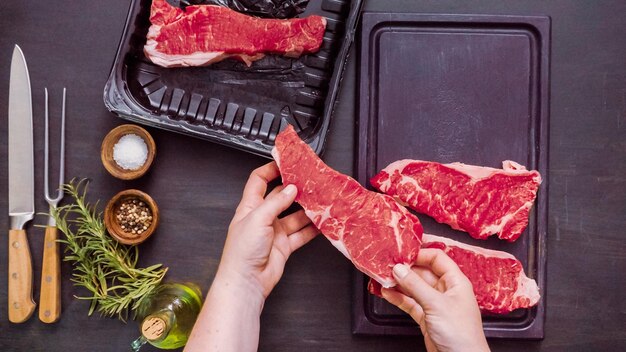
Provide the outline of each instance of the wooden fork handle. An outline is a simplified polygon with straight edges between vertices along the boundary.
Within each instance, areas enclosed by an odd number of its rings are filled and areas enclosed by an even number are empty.
[[[57,227],[48,226],[45,231],[45,235],[42,270],[39,315],[39,319],[45,323],[54,323],[59,319],[61,311],[61,291],[60,268],[60,261],[59,244],[57,241]]]
[[[11,229],[9,232],[9,251],[8,304],[8,311],[9,321],[13,323],[22,323],[29,319],[35,309],[35,304],[32,297],[32,263],[31,256],[26,236],[26,231],[22,229],[18,230]]]

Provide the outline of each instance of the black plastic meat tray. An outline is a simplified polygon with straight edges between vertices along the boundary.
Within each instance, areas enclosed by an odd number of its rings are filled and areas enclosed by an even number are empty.
[[[109,110],[124,119],[212,141],[264,156],[269,157],[277,133],[289,123],[295,127],[299,134],[318,154],[322,153],[345,63],[358,21],[362,0],[311,0],[301,17],[316,14],[327,18],[327,26],[320,52],[294,59],[270,54],[248,67],[243,63],[230,59],[205,67],[177,68],[165,68],[154,65],[142,54],[149,26],[150,0],[132,0],[126,24],[104,92],[104,103]]]
[[[546,248],[548,181],[548,144],[550,19],[546,17],[371,13],[363,13],[359,42],[359,111],[357,133],[356,170],[358,182],[369,186],[369,179],[392,161],[406,158],[428,160],[446,163],[458,161],[465,163],[499,168],[503,160],[514,160],[541,173],[543,180],[525,233],[513,244],[493,237],[481,241],[436,222],[426,216],[418,215],[427,233],[445,236],[466,243],[511,253],[521,260],[528,276],[537,281],[542,297],[537,307],[517,310],[507,315],[483,315],[484,329],[488,337],[527,338],[536,339],[543,338],[546,303]],[[354,334],[412,335],[421,333],[416,324],[402,311],[367,292],[367,277],[355,270],[353,305],[353,330]]]

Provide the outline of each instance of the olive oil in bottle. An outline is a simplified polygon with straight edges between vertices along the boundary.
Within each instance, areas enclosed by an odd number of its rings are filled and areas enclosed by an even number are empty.
[[[158,286],[152,294],[146,299],[138,309],[138,318],[141,322],[140,324],[141,336],[131,344],[133,351],[137,351],[147,342],[160,349],[175,349],[185,345],[202,305],[202,295],[200,289],[194,284],[166,283]]]

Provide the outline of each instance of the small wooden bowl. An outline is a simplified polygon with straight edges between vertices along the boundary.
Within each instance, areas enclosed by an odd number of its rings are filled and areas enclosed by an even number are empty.
[[[105,137],[101,146],[101,161],[108,172],[115,177],[120,179],[127,180],[135,179],[141,177],[149,168],[156,154],[156,145],[151,135],[143,128],[139,126],[131,124],[125,124],[117,127],[110,131]],[[121,137],[128,134],[135,134],[143,139],[147,146],[148,152],[146,161],[141,167],[135,170],[128,170],[120,167],[114,159],[113,156],[114,147]]]
[[[119,242],[124,244],[131,245],[138,244],[144,241],[152,235],[158,225],[159,219],[159,211],[156,202],[147,194],[141,191],[134,189],[128,189],[120,192],[113,197],[108,203],[105,209],[104,216],[105,225],[110,235]],[[149,208],[152,214],[152,221],[150,226],[142,234],[132,234],[122,229],[116,217],[116,213],[118,209],[125,200],[137,199],[143,201]]]

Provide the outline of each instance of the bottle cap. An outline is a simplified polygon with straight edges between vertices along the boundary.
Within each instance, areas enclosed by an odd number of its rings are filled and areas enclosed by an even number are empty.
[[[167,328],[167,324],[163,318],[159,317],[149,317],[143,321],[141,329],[143,336],[147,339],[152,341],[158,339],[162,337]]]

